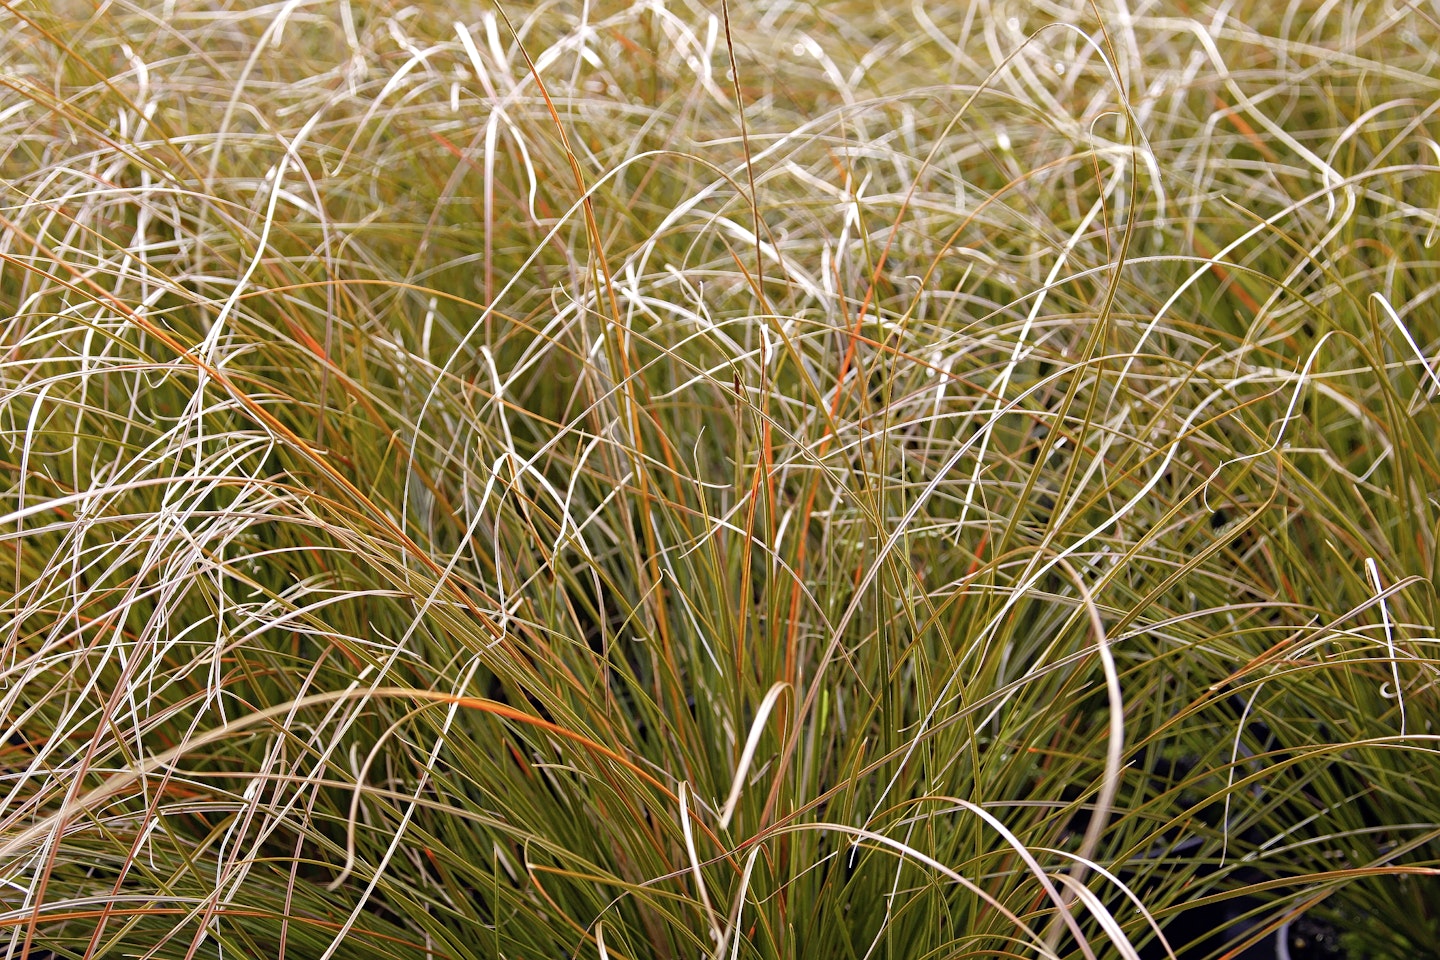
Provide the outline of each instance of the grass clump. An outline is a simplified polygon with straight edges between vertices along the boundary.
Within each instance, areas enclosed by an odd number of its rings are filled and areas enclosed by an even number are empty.
[[[4,558],[0,914],[7,957],[869,957],[1231,955],[1245,943],[1297,956],[1410,957],[1434,951],[1440,805],[1435,799],[1440,395],[1435,257],[1440,184],[1433,10],[1405,4],[1097,4],[504,3],[5,3],[0,10],[0,414]]]

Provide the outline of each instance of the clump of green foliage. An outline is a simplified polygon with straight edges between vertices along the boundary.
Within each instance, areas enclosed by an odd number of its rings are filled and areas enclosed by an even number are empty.
[[[870,2],[553,0],[538,3],[0,1],[0,773],[0,938],[6,957],[601,958],[1159,957],[1186,948],[1182,923],[1220,905],[1241,918],[1188,956],[1291,941],[1298,919],[1333,924],[1352,957],[1419,956],[1440,924],[1436,623],[1440,525],[1440,161],[1435,8],[1405,3]]]

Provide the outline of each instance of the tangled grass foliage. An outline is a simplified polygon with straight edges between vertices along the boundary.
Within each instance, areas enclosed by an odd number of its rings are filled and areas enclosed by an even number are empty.
[[[1440,144],[1440,8],[1421,0],[865,2],[602,0],[446,4],[427,0],[0,0],[0,578],[0,941],[8,958],[740,958],[1158,957],[1185,950],[1184,921],[1224,908],[1233,922],[1189,957],[1252,944],[1295,950],[1300,918],[1327,922],[1354,957],[1420,957],[1440,938],[1437,587],[1440,577]]]

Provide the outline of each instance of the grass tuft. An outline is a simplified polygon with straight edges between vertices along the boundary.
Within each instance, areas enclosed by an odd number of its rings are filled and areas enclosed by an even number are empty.
[[[5,958],[667,958],[1232,957],[1248,944],[1270,956],[1380,958],[1431,955],[1440,926],[1440,691],[1440,321],[1440,133],[1435,10],[1418,4],[824,2],[272,3],[0,1],[0,933]]]

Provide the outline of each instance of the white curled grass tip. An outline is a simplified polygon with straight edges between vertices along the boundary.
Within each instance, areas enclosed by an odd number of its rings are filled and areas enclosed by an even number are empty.
[[[1084,869],[1104,878],[1128,900],[1142,916],[1154,934],[1169,960],[1178,960],[1158,921],[1133,889],[1112,872],[1096,861],[1090,860],[1083,863]],[[1047,847],[1036,847],[1037,851],[1064,858],[1077,859],[1075,853]]]
[[[718,916],[712,904],[703,875],[694,838],[688,802],[688,782],[681,782],[678,791],[679,820],[683,835],[691,873],[694,879],[699,897],[704,910],[713,940],[718,944],[723,940],[723,935]]]
[[[724,960],[727,943],[730,947],[730,959],[737,960],[740,942],[740,926],[745,901],[756,861],[763,847],[757,843],[750,851],[745,861],[737,891],[730,921],[714,953],[715,960]]]
[[[1386,592],[1379,573],[1377,565],[1373,557],[1366,557],[1364,563],[1368,578],[1375,591],[1380,611],[1392,677],[1393,688],[1387,691],[1382,688],[1382,696],[1396,699],[1398,705],[1400,721],[1400,734],[1403,738],[1407,732],[1406,708],[1404,692],[1399,672],[1391,618],[1386,601]]]
[[[1431,361],[1426,356],[1388,299],[1381,292],[1375,292],[1370,295],[1382,308],[1415,355],[1425,373],[1433,385],[1436,391],[1440,391],[1440,377]]]
[[[747,773],[752,762],[767,720],[776,702],[789,685],[783,681],[773,684],[767,692],[758,709],[740,757],[730,791],[721,810],[719,825],[723,829],[728,827],[742,793]]]

